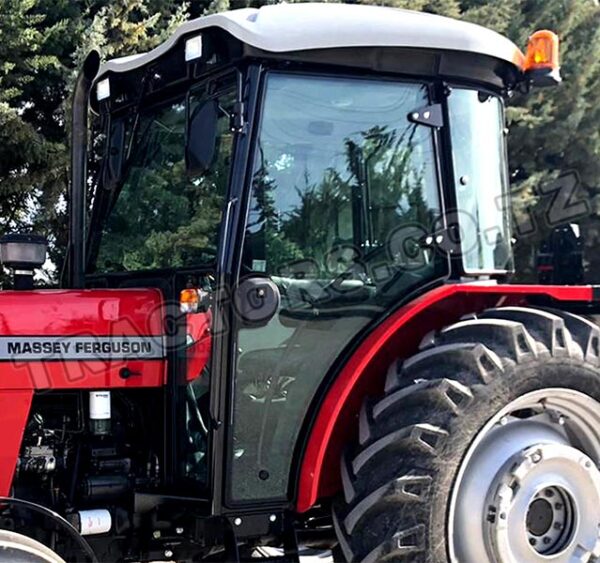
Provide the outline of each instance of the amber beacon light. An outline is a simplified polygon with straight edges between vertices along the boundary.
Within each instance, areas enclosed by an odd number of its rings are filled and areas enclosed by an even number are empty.
[[[534,33],[529,39],[524,67],[524,71],[533,84],[537,86],[551,86],[561,83],[559,52],[559,39],[556,33],[548,30],[542,30]]]

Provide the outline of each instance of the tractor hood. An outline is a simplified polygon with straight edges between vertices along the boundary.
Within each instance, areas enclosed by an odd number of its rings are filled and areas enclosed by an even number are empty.
[[[47,389],[133,387],[157,386],[164,384],[165,368],[165,348],[163,332],[163,302],[160,292],[156,290],[127,289],[123,290],[96,290],[74,291],[48,290],[0,292],[0,360],[3,364],[0,389]]]

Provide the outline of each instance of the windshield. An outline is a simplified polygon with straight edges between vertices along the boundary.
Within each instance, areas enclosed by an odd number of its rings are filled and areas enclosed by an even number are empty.
[[[508,196],[507,165],[503,105],[499,98],[480,91],[454,88],[448,100],[457,204],[464,270],[468,273],[504,271],[512,269],[511,235],[507,200]]]
[[[100,238],[93,270],[104,273],[205,265],[214,263],[223,205],[228,183],[232,144],[232,135],[229,128],[229,120],[225,111],[220,115],[214,163],[203,175],[192,177],[186,174],[185,157],[186,115],[186,101],[181,98],[159,108],[141,112],[137,122],[130,116],[124,118],[128,134],[133,130],[133,142],[124,142],[122,149],[127,155],[122,181],[110,195],[114,200],[97,236]],[[224,108],[234,103],[225,95],[219,102]],[[202,98],[192,96],[190,104],[192,109]],[[112,125],[113,137],[120,128]]]

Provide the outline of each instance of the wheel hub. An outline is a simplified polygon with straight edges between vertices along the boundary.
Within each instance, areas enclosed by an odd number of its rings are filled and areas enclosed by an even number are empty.
[[[490,561],[496,563],[567,563],[592,560],[600,557],[600,443],[600,404],[589,396],[567,389],[548,389],[531,393],[514,401],[490,420],[477,437],[463,461],[451,499],[449,522],[450,553],[452,561]]]
[[[573,516],[576,512],[576,506],[570,493],[560,487],[549,487],[536,494],[528,508],[526,524],[528,539],[531,546],[540,554],[551,555],[557,554],[567,546],[574,530],[574,520]]]
[[[600,552],[598,507],[600,502],[600,471],[588,456],[573,447],[560,444],[548,444],[531,447],[514,456],[499,473],[491,486],[488,503],[487,533],[493,557],[498,561],[533,561],[544,559],[559,561],[574,561]]]

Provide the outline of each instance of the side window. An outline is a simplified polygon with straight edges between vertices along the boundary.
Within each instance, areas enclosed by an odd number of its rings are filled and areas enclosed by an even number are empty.
[[[475,90],[454,88],[448,100],[453,151],[453,160],[461,236],[463,265],[466,271],[470,273],[504,271],[512,269],[511,228],[505,209],[509,209],[508,196],[508,178],[503,104],[497,97]],[[483,146],[487,149],[483,151],[476,149]]]
[[[102,231],[96,267],[99,272],[133,271],[159,268],[207,265],[214,263],[222,209],[228,183],[233,140],[230,132],[228,110],[233,104],[233,95],[224,94],[218,98],[220,109],[214,161],[208,171],[198,176],[187,176],[185,167],[186,101],[181,99],[155,110],[144,112],[139,118],[133,134],[133,140],[126,148],[128,154],[122,183]],[[191,98],[192,108],[204,94]]]

